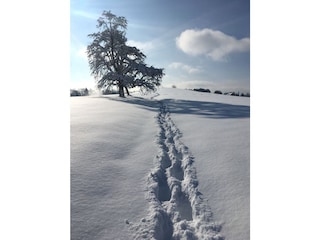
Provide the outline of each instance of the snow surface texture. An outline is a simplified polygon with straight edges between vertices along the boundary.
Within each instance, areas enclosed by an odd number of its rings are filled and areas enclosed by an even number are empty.
[[[160,153],[157,157],[158,166],[150,173],[148,180],[148,200],[151,205],[149,219],[142,219],[142,224],[135,228],[138,232],[135,239],[201,239],[206,240],[223,239],[218,233],[221,227],[213,222],[213,215],[208,205],[203,200],[202,195],[198,190],[198,181],[196,175],[196,171],[193,165],[193,158],[189,152],[187,147],[180,141],[181,133],[172,120],[166,106],[161,102],[160,112],[157,117],[160,128],[160,132],[158,136],[158,144],[160,149]]]
[[[175,89],[162,88],[158,93],[141,97],[137,95],[124,99],[113,96],[96,98],[88,97],[71,99],[71,239],[193,239],[229,239],[242,240],[249,239],[249,115],[250,110],[248,98],[226,96]]]

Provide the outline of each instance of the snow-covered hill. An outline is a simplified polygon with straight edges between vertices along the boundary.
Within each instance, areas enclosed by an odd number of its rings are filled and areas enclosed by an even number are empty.
[[[250,146],[250,98],[201,93],[188,90],[162,88],[156,93],[143,96],[137,93],[130,97],[121,99],[115,95],[99,97],[71,97],[71,239],[223,239],[242,240],[249,239],[250,226],[249,222],[250,170],[249,150]]]

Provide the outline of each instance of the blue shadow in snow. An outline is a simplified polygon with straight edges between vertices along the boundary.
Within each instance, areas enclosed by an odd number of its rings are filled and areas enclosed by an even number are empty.
[[[211,102],[200,101],[180,100],[166,99],[162,101],[168,106],[169,112],[177,114],[193,114],[205,117],[212,118],[250,118],[250,106],[239,105],[235,105],[223,103]]]
[[[221,119],[228,118],[250,118],[250,106],[240,105],[235,105],[223,103],[211,102],[200,101],[184,100],[174,99],[152,100],[139,97],[131,97],[125,98],[110,98],[106,97],[106,99],[124,102],[137,105],[142,108],[153,111],[158,112],[160,107],[160,102],[167,106],[170,113],[179,114],[192,114],[201,116],[209,118]]]

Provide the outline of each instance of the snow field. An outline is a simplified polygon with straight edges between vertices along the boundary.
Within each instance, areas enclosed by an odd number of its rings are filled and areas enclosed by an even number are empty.
[[[183,142],[189,147],[195,159],[194,165],[197,171],[197,175],[199,182],[199,189],[207,199],[216,220],[222,225],[221,234],[227,239],[236,239],[238,240],[250,238],[250,99],[248,98],[202,93],[197,93],[176,89],[165,89],[166,96],[160,92],[159,97],[166,101],[172,117],[183,134]],[[173,94],[176,98],[170,98]]]
[[[198,181],[196,175],[196,171],[193,165],[193,158],[188,151],[188,148],[180,141],[181,133],[172,120],[168,111],[165,105],[161,104],[160,111],[157,118],[160,129],[158,136],[158,144],[160,151],[157,157],[158,166],[151,172],[148,178],[148,200],[151,204],[149,216],[148,220],[143,219],[143,224],[133,227],[137,233],[135,239],[202,239],[206,240],[223,239],[218,233],[221,227],[213,222],[213,215],[208,205],[203,201],[202,194],[198,190]]]
[[[157,131],[155,126],[153,113],[124,103],[103,98],[79,97],[71,99],[71,226],[71,239],[130,239],[130,231],[125,223],[126,220],[130,221],[144,216],[146,211],[144,177],[153,165],[150,155],[156,155],[156,147],[153,141]]]
[[[249,167],[249,153],[250,143],[249,132],[250,106],[248,98],[237,97],[195,92],[186,90],[161,88],[157,93],[144,96],[135,93],[133,97],[121,99],[116,96],[98,97],[84,97],[71,99],[71,221],[72,239],[191,239],[228,239],[242,240],[250,238],[249,209]]]

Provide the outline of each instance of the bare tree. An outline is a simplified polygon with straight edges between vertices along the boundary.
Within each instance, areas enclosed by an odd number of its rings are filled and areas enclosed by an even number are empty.
[[[104,11],[98,21],[97,27],[100,31],[87,35],[94,40],[87,48],[87,52],[91,73],[95,77],[98,89],[104,89],[113,86],[117,86],[119,90],[119,96],[124,98],[124,88],[129,96],[129,88],[138,87],[143,91],[155,91],[160,84],[164,73],[163,69],[147,66],[144,62],[146,57],[137,47],[128,46],[126,36],[127,20],[123,17],[118,17],[109,11]]]

